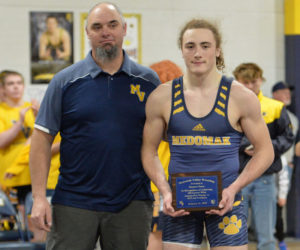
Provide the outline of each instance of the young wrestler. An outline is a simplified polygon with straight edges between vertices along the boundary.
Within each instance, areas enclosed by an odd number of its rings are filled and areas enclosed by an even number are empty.
[[[221,46],[221,37],[217,28],[206,20],[195,19],[188,22],[180,32],[179,44],[186,66],[186,74],[172,82],[160,85],[150,96],[146,105],[146,121],[144,129],[142,152],[142,159],[145,171],[163,195],[164,205],[163,211],[168,216],[164,222],[163,235],[164,249],[185,249],[198,248],[202,241],[204,221],[211,249],[247,249],[247,232],[246,217],[242,207],[240,190],[246,185],[261,175],[272,162],[274,153],[266,125],[260,114],[260,106],[256,96],[240,84],[225,77],[219,71],[225,66]],[[170,146],[171,157],[169,167],[169,174],[195,172],[222,171],[222,198],[219,204],[219,209],[210,210],[205,212],[188,212],[182,209],[175,211],[172,205],[172,194],[170,186],[166,179],[161,165],[157,156],[157,148],[165,133]],[[252,160],[248,164],[241,175],[238,175],[239,166],[238,155],[239,146],[243,131],[245,133],[255,148]]]

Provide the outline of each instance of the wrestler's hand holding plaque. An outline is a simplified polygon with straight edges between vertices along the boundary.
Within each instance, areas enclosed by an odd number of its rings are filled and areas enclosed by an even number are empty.
[[[218,205],[221,199],[222,184],[221,171],[217,171],[215,172],[203,172],[183,173],[171,174],[172,192],[173,200],[172,204],[175,210],[185,209],[187,211],[201,211],[213,209],[218,209]]]

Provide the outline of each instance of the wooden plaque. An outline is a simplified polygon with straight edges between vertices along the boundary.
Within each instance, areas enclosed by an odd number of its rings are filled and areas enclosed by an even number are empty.
[[[222,185],[222,179],[220,170],[213,172],[203,172],[181,173],[171,174],[171,178],[172,192],[173,199],[172,204],[175,210],[183,209],[187,211],[203,211],[213,209],[218,209],[218,206],[221,199]]]

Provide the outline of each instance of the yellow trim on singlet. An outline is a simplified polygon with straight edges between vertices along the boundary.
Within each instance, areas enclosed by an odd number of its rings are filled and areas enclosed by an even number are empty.
[[[180,100],[174,102],[174,107],[175,107],[180,104],[182,103],[182,99],[178,99]]]
[[[220,97],[224,99],[225,101],[227,98],[227,96],[221,92],[220,95]]]
[[[229,89],[227,87],[223,85],[221,88],[226,91]]]
[[[216,113],[225,117],[225,113],[218,108],[216,108],[214,109]]]
[[[181,90],[177,90],[179,91],[175,92],[174,97],[175,98],[179,95],[181,94]]]
[[[220,101],[218,101],[217,104],[224,109],[225,109],[225,104]]]
[[[175,114],[183,111],[184,109],[184,107],[182,106],[178,108],[173,111],[173,115],[175,115]]]

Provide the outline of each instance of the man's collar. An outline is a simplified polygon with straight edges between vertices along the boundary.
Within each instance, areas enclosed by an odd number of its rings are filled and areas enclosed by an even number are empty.
[[[86,57],[85,60],[90,74],[92,78],[94,78],[99,75],[103,71],[95,61],[92,56],[92,51],[90,51]],[[120,69],[119,69],[117,73],[122,72],[127,73],[125,74],[131,75],[132,62],[126,52],[123,49],[123,62]]]
[[[85,59],[84,60],[87,66],[89,73],[90,74],[92,78],[94,78],[102,72],[102,70],[97,64],[94,60],[92,56],[92,51],[90,51],[87,55]]]
[[[132,63],[133,63],[125,51],[123,49],[123,54],[124,58],[123,63],[120,70],[118,71],[122,71],[129,75],[131,75]]]

